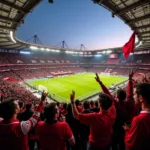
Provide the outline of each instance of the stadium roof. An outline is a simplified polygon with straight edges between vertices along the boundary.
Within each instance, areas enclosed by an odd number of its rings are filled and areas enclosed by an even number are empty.
[[[0,48],[3,49],[12,49],[16,50],[27,49],[31,47],[32,45],[32,48],[41,48],[57,50],[58,48],[51,47],[47,46],[39,45],[34,44],[25,42],[16,38],[15,33],[17,29],[20,25],[24,23],[24,19],[27,15],[27,14],[32,12],[35,6],[39,4],[43,0],[1,0],[0,3]],[[139,42],[137,43],[136,50],[146,50],[150,49],[150,0],[93,0],[95,4],[96,3],[104,7],[110,11],[112,12],[112,17],[118,16],[120,18],[127,24],[131,27],[132,30],[135,30],[138,36]],[[117,48],[113,48],[110,50],[121,50],[121,46]],[[64,50],[66,49],[61,49]]]

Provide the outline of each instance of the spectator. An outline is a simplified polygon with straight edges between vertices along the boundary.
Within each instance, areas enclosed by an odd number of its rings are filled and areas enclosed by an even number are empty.
[[[29,120],[20,122],[17,119],[17,115],[20,109],[18,104],[15,100],[11,98],[6,100],[2,103],[0,105],[0,117],[1,117],[5,120],[0,121],[0,144],[1,150],[11,150],[9,149],[18,150],[28,150],[28,140],[27,135],[29,132],[36,124],[42,108],[43,108],[43,101],[45,100],[46,94],[47,93],[42,92],[41,102],[37,110],[34,114]]]
[[[30,109],[32,108],[32,104],[30,103],[26,104],[25,108],[26,107],[25,111],[18,114],[18,119],[21,121],[25,121],[29,119],[33,114],[34,112]]]
[[[78,111],[81,112],[82,112],[82,107],[80,105],[80,101],[79,100],[75,100],[75,103]]]
[[[90,108],[93,109],[94,107],[94,101],[92,99],[90,102]]]
[[[61,110],[62,115],[66,115],[67,113],[67,103],[64,103],[63,106],[62,112]]]
[[[88,139],[90,132],[90,127],[86,125],[82,124],[81,123],[80,131],[80,135],[81,149],[83,150],[87,150]],[[83,110],[82,114],[86,114],[91,113],[90,106],[90,105],[88,101],[84,101],[83,106],[84,110]]]
[[[59,122],[58,120],[59,114],[59,110],[56,104],[57,103],[51,103],[44,108],[44,113],[45,121],[41,121],[37,124],[36,129],[36,133],[38,141],[39,141],[40,149],[45,150],[49,150],[47,149],[54,150],[66,150],[66,141],[67,141],[72,145],[76,144],[75,143],[74,137],[72,132],[70,128],[66,122]]]
[[[120,89],[117,90],[116,101],[113,97],[109,91],[104,85],[101,81],[97,81],[100,85],[104,93],[108,94],[108,95],[114,99],[116,110],[116,118],[115,122],[113,126],[112,146],[112,148],[113,150],[117,150],[119,147],[119,150],[123,150],[125,149],[124,138],[125,134],[123,128],[124,123],[130,124],[133,118],[136,114],[136,110],[137,112],[133,99],[133,85],[132,78],[134,74],[132,70],[129,75],[128,89],[127,100],[126,99],[126,92],[124,90]],[[97,73],[96,76],[98,77]]]
[[[90,150],[109,150],[110,148],[112,131],[112,127],[116,117],[116,110],[113,102],[111,98],[106,94],[100,93],[99,96],[100,110],[102,110],[98,113],[83,114],[79,113],[77,109],[75,103],[74,105],[75,92],[73,91],[70,97],[70,101],[71,100],[73,114],[76,119],[80,120],[81,123],[90,126],[90,137],[89,135]],[[100,81],[99,77],[97,75],[96,79],[99,81]]]
[[[65,115],[66,119],[66,121],[69,125],[72,131],[75,138],[75,145],[73,146],[71,146],[71,150],[76,150],[80,149],[80,140],[79,136],[80,128],[81,125],[80,122],[73,117],[71,104],[68,104],[67,109],[67,114]],[[70,149],[70,145],[67,145],[68,148],[66,149]]]
[[[25,111],[18,114],[18,117],[19,121],[26,121],[31,118],[34,112],[30,109],[32,109],[32,105],[33,104],[30,103],[26,104],[25,108],[26,107]],[[28,138],[29,148],[30,150],[34,150],[35,142],[35,138],[34,129],[30,130],[30,132],[28,134]]]
[[[95,107],[90,109],[92,112],[99,112],[100,110],[98,101],[95,101]]]
[[[126,130],[125,143],[127,150],[149,150],[150,146],[150,84],[146,83],[139,83],[134,86],[134,100],[136,104],[140,104],[142,109],[142,110],[138,116],[134,117],[134,118],[132,121],[131,127],[130,128],[127,124],[124,126],[125,132]]]

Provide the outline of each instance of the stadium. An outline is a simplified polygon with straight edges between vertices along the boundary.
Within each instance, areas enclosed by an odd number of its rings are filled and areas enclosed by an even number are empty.
[[[75,91],[75,97],[78,112],[82,112],[80,107],[84,107],[84,103],[88,103],[91,110],[96,106],[96,102],[99,101],[100,92],[103,92],[107,94],[111,93],[112,98],[116,96],[118,90],[122,89],[128,93],[129,95],[133,97],[133,92],[131,95],[129,88],[129,82],[132,77],[134,83],[150,83],[150,0],[91,0],[93,5],[101,7],[110,14],[110,18],[118,17],[121,22],[125,23],[127,27],[133,31],[133,34],[127,39],[129,40],[120,47],[96,49],[88,49],[88,51],[82,43],[79,49],[71,48],[68,47],[65,40],[61,41],[60,46],[51,46],[43,44],[38,36],[36,34],[26,41],[20,39],[16,37],[19,28],[23,28],[26,23],[26,17],[32,13],[39,6],[44,2],[41,0],[1,0],[0,3],[0,86],[1,84],[0,94],[1,104],[7,99],[12,97],[25,105],[29,103],[35,107],[40,104],[40,98],[44,90],[47,93],[46,104],[55,102],[63,115],[65,116],[68,111],[66,108],[70,103],[74,104],[74,99],[70,102],[72,91]],[[76,148],[68,147],[61,150],[86,150],[89,146],[80,148],[78,147],[84,143],[81,139],[82,143],[77,143],[75,147]],[[112,145],[108,148],[99,147],[93,148],[92,142],[91,150],[109,150],[110,147],[114,150],[126,150],[123,148],[113,148]],[[130,148],[130,146],[126,144],[127,150],[149,150],[145,147],[146,143],[150,143],[148,140],[144,144],[144,149]],[[34,146],[29,150],[38,150],[38,142],[34,138]],[[50,0],[46,4],[53,6],[56,1]],[[99,75],[100,79],[95,80],[95,73]],[[78,135],[73,132],[76,141],[78,141]],[[1,115],[2,106],[0,106],[0,118],[4,118]],[[3,140],[0,135],[0,146]],[[2,147],[2,150],[7,149],[6,147]],[[132,76],[130,72],[134,72],[134,75]],[[106,91],[103,87],[103,83],[105,85]],[[40,148],[43,150],[48,150],[45,148]],[[16,149],[13,150],[20,150],[20,148]],[[128,105],[124,108],[127,109]],[[0,121],[0,127],[1,125],[1,119]]]

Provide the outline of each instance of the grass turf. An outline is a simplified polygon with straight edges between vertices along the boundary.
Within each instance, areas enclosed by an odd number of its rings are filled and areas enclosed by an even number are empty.
[[[51,94],[52,97],[61,102],[68,102],[71,91],[74,90],[76,93],[76,99],[80,99],[81,100],[84,98],[86,98],[100,91],[101,90],[98,83],[95,80],[95,74],[90,73],[87,73],[83,74],[79,74],[67,76],[53,78],[47,79],[32,80],[27,82],[29,85],[34,86],[38,89],[39,89],[39,85],[46,87],[47,91]],[[113,84],[117,84],[127,79],[125,77],[111,76],[100,76],[100,77],[104,84],[108,87],[112,85]]]

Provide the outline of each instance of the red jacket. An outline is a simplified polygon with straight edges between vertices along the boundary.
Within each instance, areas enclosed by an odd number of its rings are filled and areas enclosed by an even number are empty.
[[[19,122],[16,118],[16,120],[11,119],[13,120],[6,121],[4,120],[0,121],[0,150],[28,150],[28,135],[27,135],[30,130],[35,126],[38,121],[38,119],[40,115],[41,109],[43,108],[43,104],[41,103],[39,106],[38,110],[34,114],[29,120],[25,121],[23,121]]]

